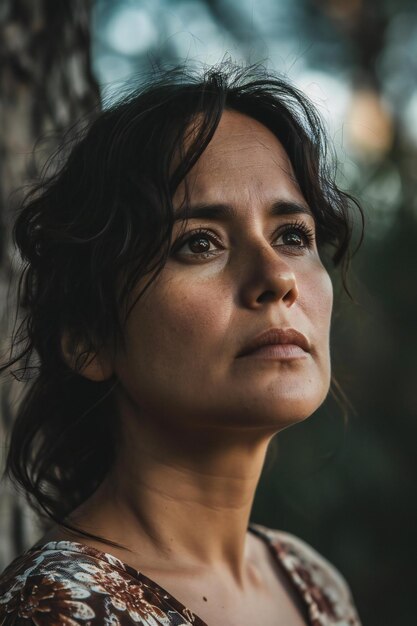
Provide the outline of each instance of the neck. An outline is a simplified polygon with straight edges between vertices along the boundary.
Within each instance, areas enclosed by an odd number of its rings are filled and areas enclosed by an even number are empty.
[[[150,420],[139,420],[133,415],[125,414],[123,421],[123,436],[116,461],[111,472],[95,496],[101,508],[100,520],[106,519],[106,526],[100,525],[100,529],[110,539],[121,543],[134,552],[148,555],[150,564],[161,560],[165,567],[185,568],[190,569],[206,566],[229,573],[238,584],[242,582],[249,549],[247,531],[253,501],[271,435],[257,434],[253,429],[241,430],[178,432],[177,425],[173,431],[165,424],[159,428]]]

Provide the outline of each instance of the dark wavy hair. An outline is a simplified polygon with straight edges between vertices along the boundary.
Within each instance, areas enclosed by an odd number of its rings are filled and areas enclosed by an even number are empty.
[[[335,167],[327,162],[325,133],[320,118],[309,100],[289,82],[258,65],[241,68],[227,61],[203,71],[177,69],[157,73],[116,104],[97,114],[54,174],[42,178],[27,195],[16,218],[13,234],[23,264],[17,289],[19,325],[14,327],[9,360],[1,366],[27,385],[13,425],[5,472],[24,493],[38,513],[71,529],[65,518],[97,489],[113,464],[118,437],[118,423],[113,392],[118,381],[113,378],[100,383],[85,379],[80,372],[91,355],[105,348],[111,354],[123,344],[123,328],[132,308],[163,267],[169,254],[173,220],[172,195],[210,142],[225,109],[249,115],[272,131],[286,150],[302,192],[315,217],[319,255],[341,269],[343,286],[351,298],[346,282],[356,212],[361,216],[362,231],[358,248],[363,238],[364,214],[357,202],[334,183]],[[68,366],[61,347],[64,333],[75,358],[73,367]],[[135,284],[145,276],[148,282],[133,303],[130,299]]]

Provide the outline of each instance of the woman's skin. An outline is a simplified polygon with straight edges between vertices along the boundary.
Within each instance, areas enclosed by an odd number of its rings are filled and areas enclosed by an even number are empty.
[[[229,205],[228,215],[189,219],[185,233],[201,228],[209,231],[176,249],[156,281],[135,306],[126,326],[126,349],[112,361],[98,354],[82,373],[90,379],[101,380],[115,373],[120,382],[118,396],[122,435],[115,466],[95,494],[72,514],[70,521],[89,531],[125,545],[126,551],[84,538],[78,540],[114,554],[152,578],[212,626],[277,625],[277,621],[288,626],[304,625],[295,598],[260,539],[247,532],[251,508],[270,439],[279,431],[310,416],[324,401],[330,385],[329,337],[333,295],[332,284],[313,241],[311,246],[297,227],[284,235],[283,227],[296,220],[314,231],[315,223],[296,181],[287,155],[277,138],[259,122],[233,111],[225,112],[210,144],[187,177],[190,205]],[[260,357],[236,357],[246,344],[265,329],[293,327],[308,338],[311,350],[302,357],[290,360]],[[272,205],[278,203],[294,203],[306,211],[295,215],[270,215]],[[174,197],[174,205],[179,212],[185,192],[183,183]],[[47,538],[65,538],[66,532],[57,526]],[[174,242],[183,223],[177,222],[173,235]],[[211,256],[197,256],[208,248]]]

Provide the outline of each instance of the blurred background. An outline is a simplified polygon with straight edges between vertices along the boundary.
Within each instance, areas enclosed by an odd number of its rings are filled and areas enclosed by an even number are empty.
[[[254,521],[294,533],[311,544],[339,568],[349,582],[364,626],[411,626],[415,624],[415,566],[417,555],[415,495],[417,427],[417,7],[415,0],[85,0],[2,0],[0,8],[1,100],[0,155],[0,301],[4,314],[9,277],[15,272],[9,228],[24,185],[33,177],[39,159],[55,150],[56,135],[99,102],[104,107],[117,98],[125,81],[159,65],[193,62],[216,63],[227,55],[236,61],[262,62],[268,67],[282,73],[310,96],[320,111],[337,154],[339,184],[359,199],[366,213],[366,238],[353,262],[350,284],[356,303],[348,299],[334,274],[335,306],[332,330],[332,368],[350,404],[347,426],[340,407],[332,395],[310,419],[280,434],[262,477],[252,516]],[[0,500],[0,569],[40,535],[35,522],[19,495],[3,482]],[[13,404],[2,395],[0,464],[4,461],[6,436],[13,418]],[[7,345],[8,333],[2,333],[2,348]],[[33,147],[42,138],[34,159]]]

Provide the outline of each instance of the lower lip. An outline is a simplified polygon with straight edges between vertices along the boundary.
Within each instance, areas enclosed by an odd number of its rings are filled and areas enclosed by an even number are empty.
[[[272,344],[264,346],[248,354],[244,355],[244,358],[270,359],[289,360],[308,357],[308,353],[299,346],[294,344]]]

